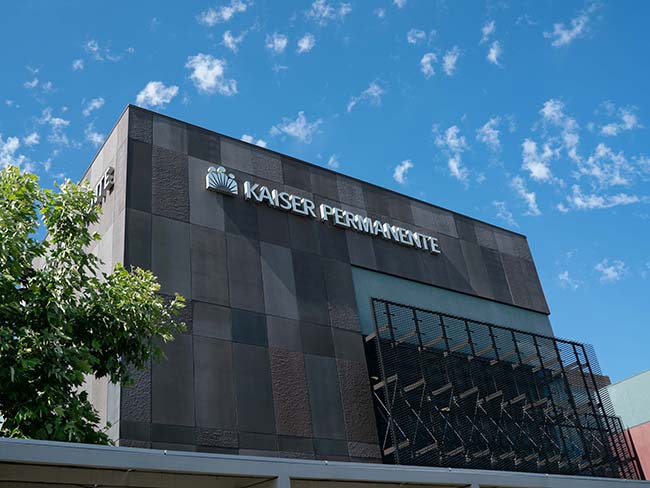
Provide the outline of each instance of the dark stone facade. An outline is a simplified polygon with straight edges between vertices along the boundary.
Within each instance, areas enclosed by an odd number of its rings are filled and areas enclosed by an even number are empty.
[[[118,441],[122,445],[260,455],[377,462],[380,457],[367,368],[352,282],[353,265],[548,314],[548,309],[525,237],[310,164],[132,106],[127,109],[128,129],[125,203],[124,264],[149,268],[159,277],[162,294],[181,293],[187,300],[188,331],[164,348],[168,359],[138,376],[135,386],[121,388]],[[204,190],[207,167],[221,163],[241,181],[247,179],[437,237],[443,254],[438,256],[245,201]]]

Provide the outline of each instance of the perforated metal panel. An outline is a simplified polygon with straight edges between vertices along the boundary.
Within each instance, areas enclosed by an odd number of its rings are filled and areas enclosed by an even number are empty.
[[[365,338],[370,376],[384,462],[388,463],[569,474],[635,479],[644,479],[632,444],[626,439],[619,419],[615,416],[604,386],[608,381],[601,375],[592,349],[582,344],[384,301],[372,299],[376,330]]]

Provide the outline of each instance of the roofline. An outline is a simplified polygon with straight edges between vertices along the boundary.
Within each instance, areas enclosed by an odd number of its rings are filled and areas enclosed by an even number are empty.
[[[451,213],[480,223],[499,230],[522,237],[527,240],[527,236],[523,234],[458,212],[406,194],[363,180],[362,179],[339,172],[333,170],[268,148],[262,148],[254,144],[248,143],[239,139],[174,117],[147,109],[134,104],[128,103],[117,120],[119,120],[129,108],[132,108],[169,119],[184,124],[188,124],[203,130],[217,134],[221,137],[223,137],[239,143],[248,145],[253,148],[270,152],[281,157],[290,158],[312,167],[329,172],[333,174],[342,176],[378,189],[387,192]],[[105,143],[103,143],[93,158],[93,162],[101,150]],[[108,139],[117,125],[116,123],[106,139]],[[84,173],[84,177],[88,173],[88,168]]]

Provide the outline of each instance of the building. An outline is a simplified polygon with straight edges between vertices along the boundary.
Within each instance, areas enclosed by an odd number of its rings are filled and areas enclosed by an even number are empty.
[[[104,212],[95,230],[102,236],[94,251],[109,271],[117,262],[151,269],[159,278],[163,295],[185,295],[187,331],[166,347],[167,360],[137,375],[136,385],[125,387],[92,380],[87,389],[117,444],[118,465],[125,467],[129,451],[153,470],[163,469],[162,452],[122,449],[128,447],[174,451],[174,461],[164,469],[180,471],[205,457],[204,473],[227,474],[214,467],[230,461],[244,470],[226,470],[230,475],[290,469],[292,479],[368,482],[437,483],[453,486],[541,486],[568,486],[618,486],[617,478],[644,479],[635,452],[612,408],[590,346],[553,337],[548,308],[526,238],[521,235],[299,160],[129,105],[83,178],[95,187]],[[40,451],[44,463],[57,463],[66,447],[24,443],[18,449]],[[323,466],[335,465],[339,471],[325,475]],[[0,463],[4,450],[19,444],[0,443]]]
[[[608,386],[608,394],[614,407],[616,414],[620,417],[627,436],[631,438],[643,470],[647,477],[650,473],[650,370],[648,370],[614,384]]]

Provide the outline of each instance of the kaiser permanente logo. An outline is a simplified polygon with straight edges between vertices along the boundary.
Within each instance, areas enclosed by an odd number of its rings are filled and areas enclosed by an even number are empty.
[[[387,223],[336,207],[325,204],[316,205],[312,200],[262,185],[245,181],[242,186],[245,200],[260,204],[305,217],[330,223],[337,227],[350,229],[365,234],[391,241],[435,254],[441,254],[437,238]],[[238,196],[238,187],[235,177],[232,173],[228,174],[223,166],[211,166],[206,176],[206,189],[227,195]]]

